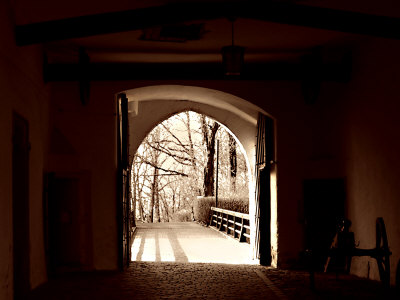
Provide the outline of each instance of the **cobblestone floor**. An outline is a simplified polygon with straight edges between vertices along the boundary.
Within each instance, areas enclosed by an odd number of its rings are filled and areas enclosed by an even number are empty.
[[[394,290],[385,292],[379,283],[348,276],[341,275],[337,281],[333,274],[316,274],[316,291],[309,289],[308,272],[270,269],[265,267],[253,265],[236,265],[201,263],[140,262],[133,262],[126,272],[102,272],[65,275],[52,280],[33,291],[28,299],[38,300],[43,299],[77,300],[84,299],[213,299],[400,299],[399,294],[396,295]]]
[[[301,271],[277,270],[253,264],[226,264],[239,261],[243,263],[248,260],[249,246],[225,237],[221,233],[192,223],[188,224],[155,224],[139,226],[132,249],[133,262],[125,272],[102,272],[66,274],[53,279],[33,291],[28,299],[37,300],[55,299],[60,300],[143,299],[313,299],[400,299],[400,295],[393,290],[385,291],[379,283],[346,275],[340,275],[337,280],[335,274],[316,274],[316,287],[314,291],[310,289],[308,272]],[[200,258],[204,259],[204,263],[199,263]]]

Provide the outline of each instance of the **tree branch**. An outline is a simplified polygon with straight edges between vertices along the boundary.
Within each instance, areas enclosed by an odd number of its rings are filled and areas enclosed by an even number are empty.
[[[149,165],[152,166],[152,167],[165,172],[168,173],[170,173],[183,176],[186,177],[188,177],[188,175],[184,173],[178,171],[167,169],[165,169],[161,167],[156,165],[151,162],[145,160],[144,163]]]

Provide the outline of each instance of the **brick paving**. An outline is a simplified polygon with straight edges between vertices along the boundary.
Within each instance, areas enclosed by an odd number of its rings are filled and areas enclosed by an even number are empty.
[[[144,255],[146,243],[139,242],[138,250],[143,244],[141,256],[136,253],[136,258],[147,257],[148,261],[133,261],[128,269],[123,272],[101,272],[70,274],[66,274],[53,279],[33,291],[28,299],[36,300],[49,299],[66,300],[97,299],[205,299],[358,299],[400,299],[399,295],[393,290],[388,291],[383,289],[379,282],[361,279],[346,275],[340,275],[337,280],[335,274],[316,274],[316,290],[311,290],[309,286],[308,273],[303,271],[285,270],[274,269],[252,264],[202,263],[190,262],[191,253],[187,253],[191,243],[186,239],[187,233],[173,233],[174,225],[170,225],[168,229],[164,228],[158,233],[159,243],[153,243],[161,247],[169,244],[160,240],[164,239],[180,245],[170,245],[170,255],[163,257],[167,260],[172,258],[176,261],[162,261],[163,256],[158,251],[162,252],[164,248],[157,250],[148,250],[149,255]],[[229,238],[225,238],[219,233],[206,228],[196,229],[200,232],[209,232],[213,239],[218,237],[230,242],[239,243]],[[151,233],[147,225],[146,233],[142,232],[141,236],[143,241],[145,236],[151,240],[157,241],[157,233]],[[212,245],[207,246],[203,244],[202,248],[205,254]],[[199,257],[197,251],[195,257]]]

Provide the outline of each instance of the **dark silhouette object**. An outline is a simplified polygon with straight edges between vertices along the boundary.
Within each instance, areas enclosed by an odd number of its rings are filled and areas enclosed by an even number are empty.
[[[337,273],[340,271],[344,271],[347,275],[350,271],[351,265],[351,256],[348,254],[355,248],[355,244],[354,233],[349,230],[351,225],[351,221],[347,219],[343,218],[338,225],[337,231],[333,239],[330,249],[330,253],[327,258],[324,268],[324,272],[328,272],[328,266],[333,264]]]
[[[326,253],[327,259],[325,266],[325,270],[326,272],[331,259],[342,264],[344,271],[350,271],[350,263],[353,256],[369,256],[376,259],[379,271],[380,278],[384,286],[385,287],[390,288],[390,257],[391,253],[389,249],[385,225],[382,217],[376,219],[376,247],[372,249],[360,249],[355,247],[353,233],[348,230],[351,224],[349,220],[344,219],[339,223],[338,230],[334,238],[330,248]],[[306,250],[309,265],[310,277],[310,284],[312,289],[315,289],[315,281],[314,277],[315,267],[315,257],[317,257],[321,254],[311,250]]]
[[[392,254],[389,250],[387,235],[385,226],[383,218],[377,218],[376,225],[376,248],[371,250],[372,254],[368,255],[376,259],[378,265],[380,277],[381,281],[383,282],[385,286],[390,287],[390,255]],[[363,255],[362,249],[355,249],[360,251],[360,255]],[[355,254],[357,255],[357,250]]]
[[[326,260],[326,251],[331,247],[332,239],[338,230],[337,223],[338,225],[345,215],[346,189],[345,178],[325,178],[323,179],[307,179],[303,182],[305,241],[305,248],[312,250],[315,266],[315,270],[323,271]]]

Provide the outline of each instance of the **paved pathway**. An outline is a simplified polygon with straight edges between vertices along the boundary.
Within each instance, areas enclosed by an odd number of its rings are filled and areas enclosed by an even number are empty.
[[[150,223],[138,224],[134,236],[132,248],[132,261],[167,262],[213,263],[244,264],[250,264],[254,262],[250,259],[250,245],[246,243],[241,243],[213,229],[189,222],[191,223]]]

